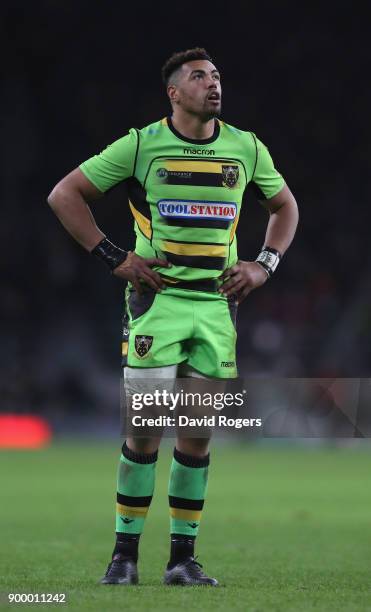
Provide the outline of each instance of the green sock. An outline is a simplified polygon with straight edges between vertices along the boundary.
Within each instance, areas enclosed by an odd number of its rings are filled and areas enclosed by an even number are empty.
[[[125,442],[123,446],[118,470],[117,485],[116,526],[116,533],[119,538],[119,534],[134,534],[139,536],[143,532],[144,523],[153,495],[155,479],[155,470],[158,453],[157,451],[151,454],[141,453],[137,453],[129,449]]]
[[[197,535],[206,493],[208,476],[209,454],[202,458],[190,456],[180,452],[175,447],[173,460],[171,465],[169,485],[170,527],[170,533],[191,536]]]

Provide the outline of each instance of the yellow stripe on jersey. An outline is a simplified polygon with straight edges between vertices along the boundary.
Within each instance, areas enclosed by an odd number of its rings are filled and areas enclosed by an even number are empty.
[[[238,214],[235,219],[232,225],[230,233],[230,242],[231,244],[234,238],[238,222],[239,218],[239,214]]]
[[[178,243],[164,240],[162,244],[162,250],[166,252],[173,253],[177,255],[190,256],[224,257],[228,256],[227,255],[227,247],[224,245],[196,244],[190,243]]]
[[[176,160],[165,160],[164,166],[168,171],[189,172],[201,172],[218,174],[222,174],[222,163],[220,162],[205,160],[191,160],[180,159]]]
[[[126,356],[128,353],[128,342],[122,342],[122,356]]]
[[[169,277],[165,276],[164,275],[160,273],[160,275],[163,281],[168,284],[176,284],[180,282],[179,279],[173,279]]]
[[[130,208],[135,219],[140,229],[145,236],[149,239],[151,239],[152,235],[152,231],[151,224],[150,220],[148,219],[137,210],[134,206],[130,200],[129,201]]]

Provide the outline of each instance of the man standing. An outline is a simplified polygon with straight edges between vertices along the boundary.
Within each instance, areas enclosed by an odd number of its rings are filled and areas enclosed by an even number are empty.
[[[235,322],[236,307],[252,290],[263,285],[273,273],[292,240],[297,226],[298,214],[295,199],[274,165],[267,149],[252,132],[244,132],[221,121],[221,85],[219,72],[204,49],[197,48],[175,54],[165,63],[162,72],[173,114],[140,130],[134,129],[69,174],[52,190],[48,202],[67,230],[83,247],[107,264],[115,276],[127,281],[123,352],[125,388],[132,395],[142,379],[174,379],[178,376],[224,379],[237,377],[235,350],[236,335]],[[164,583],[170,585],[217,585],[217,581],[205,575],[194,557],[194,545],[206,493],[209,453],[209,439],[177,438],[170,474],[169,489],[171,547]],[[116,526],[116,545],[102,584],[134,584],[138,582],[137,565],[139,540],[153,493],[159,437],[138,438],[131,436],[124,442],[118,472]],[[126,181],[130,208],[135,220],[136,243],[135,252],[125,252],[111,243],[96,225],[87,204],[121,181]],[[236,231],[244,191],[249,182],[254,187],[259,199],[270,214],[263,248],[255,261],[238,261]]]

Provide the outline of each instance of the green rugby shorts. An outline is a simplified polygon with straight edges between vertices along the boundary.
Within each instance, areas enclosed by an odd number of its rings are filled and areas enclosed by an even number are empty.
[[[185,362],[205,376],[225,379],[237,377],[236,356],[236,322],[237,304],[234,298],[227,298],[215,291],[203,291],[169,287],[158,293],[147,287],[143,287],[143,293],[141,297],[132,287],[128,286],[125,295],[125,312],[123,320],[123,338],[122,345],[123,365],[138,368],[156,368]]]

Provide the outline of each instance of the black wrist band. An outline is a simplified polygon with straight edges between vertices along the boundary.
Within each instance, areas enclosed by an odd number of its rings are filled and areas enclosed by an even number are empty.
[[[112,243],[105,237],[90,253],[105,263],[110,269],[112,271],[118,266],[126,260],[128,253],[120,248],[116,246]]]
[[[269,277],[271,277],[276,269],[281,259],[281,255],[278,250],[267,246],[263,248],[256,260],[256,262],[260,264],[265,270]]]

